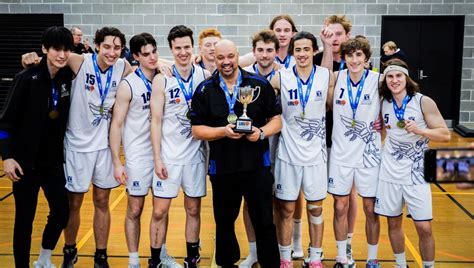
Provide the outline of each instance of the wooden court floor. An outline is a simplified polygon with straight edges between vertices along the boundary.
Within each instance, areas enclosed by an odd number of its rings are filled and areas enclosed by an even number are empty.
[[[433,228],[436,244],[436,267],[474,267],[474,224],[473,220],[474,208],[474,190],[459,190],[453,185],[444,184],[440,186],[432,185],[433,197]],[[110,201],[112,220],[108,249],[109,262],[112,267],[127,267],[128,261],[128,255],[124,233],[124,219],[127,200],[124,188],[120,187],[112,191]],[[14,218],[14,200],[12,195],[8,195],[11,191],[11,182],[5,178],[0,178],[0,267],[14,267],[12,241]],[[93,208],[91,196],[91,190],[86,195],[81,213],[81,224],[78,236],[79,260],[76,267],[92,267],[95,248],[92,230],[92,220]],[[170,213],[170,224],[167,241],[168,250],[181,264],[186,254],[184,231],[185,215],[183,207],[183,197],[181,193],[178,198],[173,201]],[[202,258],[200,267],[216,267],[214,260],[214,232],[215,228],[212,210],[212,189],[208,183],[208,196],[202,199],[201,254]],[[332,207],[333,201],[332,197],[328,196],[324,203],[324,212],[325,226],[323,247],[326,258],[324,264],[328,267],[332,267],[336,253],[336,248],[332,226],[333,211]],[[41,243],[41,237],[48,211],[48,207],[44,197],[41,192],[32,237],[31,261],[36,260]],[[364,230],[364,216],[361,203],[359,199],[359,210],[353,242],[354,256],[359,267],[363,267],[367,253]],[[408,263],[411,267],[418,267],[421,263],[421,259],[418,249],[418,240],[412,221],[405,217],[404,224],[406,239],[406,251]],[[142,234],[140,248],[141,266],[146,267],[149,250],[148,228],[151,211],[151,197],[148,196],[142,218]],[[381,232],[379,244],[379,258],[383,267],[394,267],[393,256],[388,238],[386,220],[381,217]],[[248,250],[242,219],[240,216],[236,223],[236,231],[241,247],[241,259],[246,257]],[[470,143],[474,143],[474,139],[465,139],[454,133],[449,146],[466,146]],[[58,266],[62,260],[62,252],[63,240],[61,237],[53,256],[53,262]],[[308,244],[308,233],[306,219],[304,214],[303,237],[303,246]],[[301,267],[301,261],[294,261],[294,267]],[[432,148],[441,144],[431,143]]]

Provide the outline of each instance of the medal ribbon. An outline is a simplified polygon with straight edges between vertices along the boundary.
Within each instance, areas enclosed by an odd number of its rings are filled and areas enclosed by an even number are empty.
[[[408,94],[404,97],[402,104],[400,108],[397,105],[396,101],[393,98],[392,100],[394,111],[397,118],[400,121],[404,120],[404,115],[406,108],[407,105],[411,98]]]
[[[52,81],[52,110],[57,111],[57,109],[59,98],[59,91],[56,87]]]
[[[191,110],[190,102],[191,102],[193,94],[193,82],[194,67],[193,65],[192,69],[189,81],[189,86],[188,90],[183,82],[183,80],[178,71],[175,65],[173,65],[173,73],[184,96],[189,110]]]
[[[135,72],[141,79],[144,83],[146,87],[148,92],[151,92],[152,90],[152,86],[151,84],[146,77],[142,71],[140,67],[138,67]]]
[[[344,69],[345,61],[343,60],[341,60],[339,68],[339,72],[343,70]]]
[[[273,68],[272,71],[268,74],[264,76],[268,81],[272,81],[271,80],[275,73],[275,71]],[[260,75],[257,64],[254,64],[253,67],[254,70],[257,75]]]
[[[347,72],[347,86],[349,98],[350,105],[351,105],[353,117],[352,118],[354,121],[356,113],[359,103],[361,95],[365,81],[366,75],[368,71],[369,70],[365,70],[364,72],[357,88],[357,92],[356,97],[354,102],[354,100],[352,92],[352,84],[350,79],[349,70]]]
[[[288,54],[282,62],[277,55],[276,57],[275,55],[275,59],[281,64],[284,64],[286,70],[287,69],[288,69],[290,63],[291,55]]]
[[[224,92],[228,104],[229,110],[229,114],[234,114],[234,108],[237,97],[238,92],[235,91],[235,88],[239,86],[241,84],[242,80],[242,78],[240,70],[239,71],[239,72],[237,80],[235,85],[234,86],[234,91],[231,97],[226,84],[222,78],[223,77],[219,76],[220,84],[220,86]]]
[[[110,66],[107,71],[107,78],[105,86],[105,88],[102,87],[101,74],[97,61],[97,54],[92,54],[92,59],[95,71],[97,84],[100,96],[101,102],[101,107],[103,107],[106,98],[109,91],[112,78],[113,68],[113,66]]]
[[[293,69],[296,75],[298,88],[298,93],[303,112],[303,114],[305,113],[305,109],[306,105],[308,102],[312,88],[313,81],[314,79],[314,75],[316,70],[316,66],[314,64],[311,73],[309,77],[309,80],[307,84],[306,91],[305,95],[303,97],[303,83],[296,70],[296,64],[293,68]]]

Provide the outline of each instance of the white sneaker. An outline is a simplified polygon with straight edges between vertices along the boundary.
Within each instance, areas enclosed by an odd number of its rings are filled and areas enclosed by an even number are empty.
[[[167,254],[161,257],[160,256],[161,262],[161,266],[159,267],[176,268],[182,268],[182,266],[176,262],[175,258]]]
[[[349,267],[356,267],[356,264],[353,257],[353,253],[351,244],[347,244],[346,253],[347,260]]]
[[[55,265],[51,263],[46,265],[43,264],[38,261],[35,261],[33,264],[33,268],[56,268],[56,266]]]
[[[303,249],[301,245],[301,242],[300,244],[294,243],[292,247],[292,253],[291,255],[293,259],[300,259],[304,257],[304,254]]]
[[[241,262],[240,261],[239,268],[251,268],[258,262],[256,256],[250,255],[248,255],[246,259]]]

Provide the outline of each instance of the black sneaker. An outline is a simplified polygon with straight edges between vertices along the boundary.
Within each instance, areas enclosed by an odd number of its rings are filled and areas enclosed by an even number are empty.
[[[72,248],[68,248],[64,247],[63,250],[64,255],[63,259],[63,263],[61,264],[61,268],[73,268],[75,263],[77,262],[78,258],[77,252],[77,248],[76,247]]]
[[[94,257],[94,268],[109,268],[109,265],[107,261],[107,255],[103,254],[98,254],[96,253]]]
[[[161,267],[161,262],[154,261],[153,259],[148,259],[148,268],[157,268]]]
[[[184,268],[195,268],[199,267],[197,265],[200,261],[200,255],[198,255],[192,258],[186,257],[184,260]]]

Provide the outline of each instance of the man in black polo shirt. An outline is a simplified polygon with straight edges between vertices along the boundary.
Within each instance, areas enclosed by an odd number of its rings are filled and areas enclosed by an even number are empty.
[[[50,27],[43,33],[42,42],[42,50],[45,55],[39,64],[23,71],[16,76],[10,90],[5,109],[1,115],[0,128],[2,139],[1,153],[3,160],[3,168],[7,176],[13,183],[13,194],[15,198],[15,220],[13,240],[13,248],[16,267],[21,268],[29,267],[32,227],[35,215],[39,189],[42,188],[50,209],[46,225],[43,234],[41,249],[38,260],[32,266],[37,267],[54,267],[51,263],[51,254],[56,245],[62,231],[68,221],[69,212],[67,192],[65,187],[66,181],[63,168],[63,142],[69,111],[69,99],[72,76],[72,71],[66,66],[73,44],[72,36],[69,30],[63,27]]]
[[[193,96],[191,118],[193,136],[197,139],[209,141],[210,153],[209,174],[213,189],[213,198],[214,216],[216,224],[216,263],[223,267],[236,267],[235,263],[240,259],[240,252],[234,229],[234,223],[239,214],[242,196],[246,199],[252,224],[256,233],[258,261],[262,267],[279,267],[279,253],[277,244],[275,228],[272,217],[272,185],[274,180],[270,170],[270,163],[269,146],[267,137],[277,133],[281,128],[281,107],[277,102],[273,88],[266,79],[246,72],[238,67],[238,60],[239,54],[234,43],[228,40],[221,40],[216,44],[215,51],[218,72],[200,84]],[[235,122],[233,117],[242,115],[243,105],[236,101],[237,86],[260,87],[260,95],[254,94],[255,101],[247,106],[247,114],[253,121],[253,134],[234,133]]]

